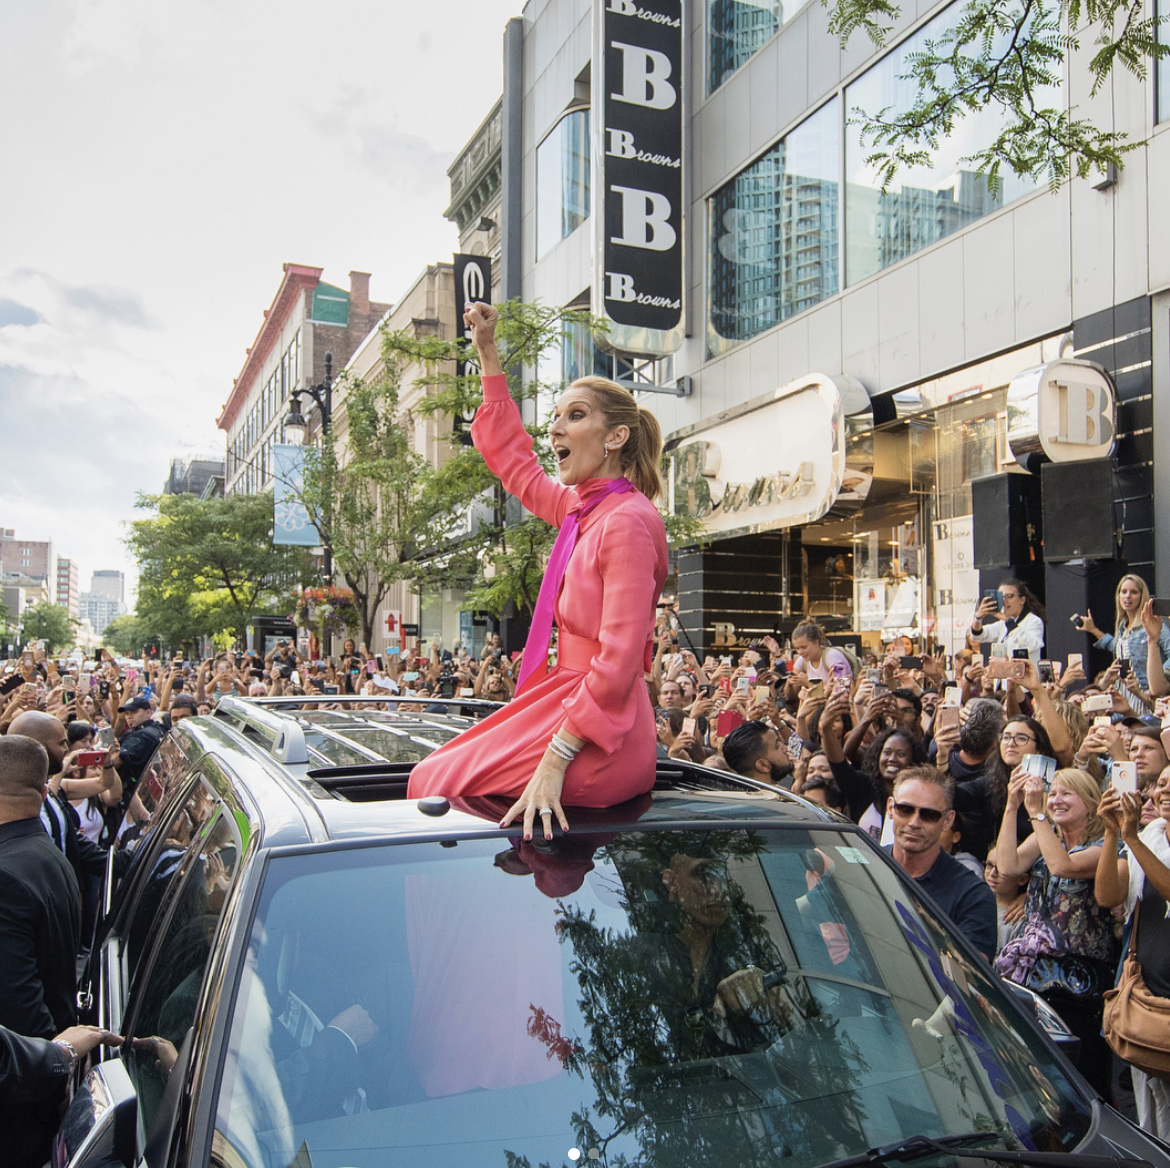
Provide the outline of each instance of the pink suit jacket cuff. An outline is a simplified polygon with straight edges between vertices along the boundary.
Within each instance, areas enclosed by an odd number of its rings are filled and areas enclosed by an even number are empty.
[[[505,373],[482,377],[483,400],[486,402],[511,401]]]

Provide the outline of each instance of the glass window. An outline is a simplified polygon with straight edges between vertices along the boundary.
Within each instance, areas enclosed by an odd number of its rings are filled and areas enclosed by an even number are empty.
[[[1170,121],[1170,58],[1156,62],[1156,103],[1155,120],[1159,123]],[[1170,0],[1158,0],[1157,11],[1160,18],[1168,23],[1158,25],[1157,40],[1163,44],[1170,42]]]
[[[598,348],[590,331],[582,324],[570,322],[565,327],[561,351],[562,362],[561,375],[563,382],[568,383],[587,376],[613,377],[613,365],[611,357]]]
[[[143,1130],[148,1131],[162,1101],[170,1069],[190,1027],[194,1024],[201,988],[224,903],[238,862],[239,848],[230,817],[221,815],[211,827],[201,848],[187,857],[179,878],[183,883],[160,937],[142,985],[135,990],[135,1012],[130,1024],[135,1037],[157,1039],[151,1046],[128,1046],[121,1055],[136,1086]]]
[[[835,98],[715,194],[709,201],[710,273],[708,348],[713,355],[757,334],[835,294],[838,290],[839,101]]]
[[[967,114],[931,153],[931,161],[925,165],[901,168],[884,194],[876,170],[865,162],[871,148],[862,141],[861,126],[852,119],[846,128],[845,275],[847,287],[903,259],[1037,188],[1037,180],[1018,178],[1004,167],[1000,174],[1000,190],[993,194],[987,183],[964,159],[993,140],[1002,128],[1001,111],[989,105],[979,112]],[[846,89],[846,110],[862,109],[873,115],[887,108],[892,115],[911,109],[917,96],[917,81],[908,78],[911,55],[924,50],[927,39],[938,39],[960,16],[956,6],[950,7],[893,51]],[[1045,104],[1054,99],[1041,93],[1036,100]]]
[[[254,1168],[304,1161],[325,1166],[406,1161],[420,1168],[578,1163],[808,1168],[919,1134],[938,1136],[990,1129],[996,1147],[1069,1151],[1089,1131],[1090,1107],[986,964],[969,957],[944,922],[852,831],[765,828],[592,835],[583,832],[548,849],[481,838],[274,857],[267,868],[236,999],[232,1005],[216,1120],[223,1161]]]
[[[788,4],[775,0],[708,0],[707,11],[708,55],[708,93],[712,92],[734,73],[778,31],[782,24],[803,8],[807,0],[792,0]]]
[[[587,219],[590,213],[590,115],[588,110],[578,110],[564,116],[537,148],[537,197],[536,216],[537,258],[541,257],[560,240],[568,236]]]

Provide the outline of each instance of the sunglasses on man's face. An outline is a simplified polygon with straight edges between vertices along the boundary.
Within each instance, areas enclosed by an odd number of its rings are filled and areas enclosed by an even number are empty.
[[[894,802],[893,807],[893,812],[898,818],[910,819],[917,813],[923,823],[934,824],[940,821],[945,812],[934,808],[922,807],[902,802]]]

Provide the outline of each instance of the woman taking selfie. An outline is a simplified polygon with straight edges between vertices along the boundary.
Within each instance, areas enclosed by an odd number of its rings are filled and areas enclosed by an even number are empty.
[[[969,632],[975,641],[1006,645],[1009,654],[1016,649],[1026,649],[1033,663],[1039,659],[1045,642],[1045,609],[1023,582],[1016,579],[1009,579],[1000,584],[998,591],[1003,606],[999,608],[994,598],[985,595],[978,608]]]
[[[1166,662],[1170,661],[1170,632],[1162,619],[1153,614],[1148,587],[1141,577],[1129,573],[1120,580],[1115,597],[1116,628],[1113,635],[1104,632],[1095,624],[1090,610],[1086,609],[1078,627],[1097,639],[1093,647],[1112,652],[1116,658],[1129,660],[1137,687],[1145,693],[1164,694],[1168,689],[1164,670]]]
[[[554,818],[568,830],[562,805],[611,806],[650,790],[655,778],[656,726],[644,675],[650,666],[656,606],[668,570],[664,523],[653,501],[660,492],[661,433],[656,419],[617,384],[594,376],[576,381],[558,398],[549,434],[558,463],[559,484],[544,474],[506,383],[494,337],[498,312],[477,302],[463,314],[480,359],[485,397],[472,426],[472,438],[492,471],[526,508],[560,529],[540,591],[513,702],[416,764],[408,788],[408,797],[502,795],[515,799],[501,825],[522,817],[525,839],[538,819],[549,839]],[[549,638],[554,620],[558,629],[557,666],[547,669]]]

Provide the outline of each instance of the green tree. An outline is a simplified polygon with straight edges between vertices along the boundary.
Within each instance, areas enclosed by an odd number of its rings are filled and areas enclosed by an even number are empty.
[[[1142,0],[965,0],[952,26],[910,57],[908,77],[919,84],[917,99],[910,110],[850,110],[871,150],[869,160],[887,187],[899,169],[923,164],[967,114],[992,107],[999,115],[996,139],[965,159],[995,187],[1004,168],[1021,177],[1047,180],[1054,187],[1071,174],[1081,177],[1124,165],[1125,155],[1144,144],[1118,131],[1097,124],[1071,104],[1062,81],[1067,71],[1087,69],[1093,96],[1108,84],[1116,65],[1141,79],[1148,77],[1151,61],[1170,52],[1170,47],[1157,41],[1158,17],[1144,16]],[[863,30],[876,45],[882,45],[902,10],[894,0],[823,0],[830,13],[829,27],[845,44],[856,31]]]
[[[136,657],[141,655],[144,647],[150,639],[148,628],[136,614],[123,614],[114,617],[106,627],[102,635],[103,644],[110,648],[118,655]]]
[[[240,637],[255,615],[268,610],[292,612],[295,586],[309,580],[312,566],[306,549],[272,546],[273,501],[270,492],[201,500],[189,495],[139,495],[138,506],[154,514],[132,523],[128,542],[139,565],[138,616],[151,633],[168,646],[229,631]]]
[[[510,606],[530,610],[534,605],[555,532],[547,523],[532,517],[508,524],[502,489],[475,448],[461,443],[454,419],[471,417],[483,396],[473,350],[461,342],[416,337],[403,332],[388,332],[383,341],[384,364],[420,363],[427,372],[415,382],[427,390],[415,408],[420,417],[442,416],[447,420],[453,456],[438,469],[423,471],[429,506],[465,514],[478,503],[478,518],[472,531],[462,530],[458,541],[421,548],[407,575],[423,583],[439,583],[467,588],[469,606],[499,616]],[[559,377],[547,377],[548,357],[576,333],[602,331],[604,322],[583,310],[507,301],[501,305],[497,336],[508,366],[517,372],[510,379],[511,393],[522,402],[535,401],[537,421],[528,427],[538,458],[548,473],[555,473],[555,462],[547,436],[552,401],[568,384]],[[690,517],[672,516],[666,519],[670,542],[693,542],[699,530]],[[469,363],[469,372],[460,378],[448,367],[459,358]]]
[[[45,642],[46,651],[51,654],[58,649],[72,647],[75,637],[76,621],[70,617],[68,611],[64,606],[43,603],[26,607],[21,618],[21,626],[25,640],[41,640]]]

